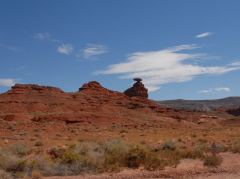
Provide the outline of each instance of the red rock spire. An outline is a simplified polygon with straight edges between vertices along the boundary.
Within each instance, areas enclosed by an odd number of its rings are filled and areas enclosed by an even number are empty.
[[[132,80],[137,81],[132,85],[134,86],[130,88],[125,91],[124,94],[126,94],[126,95],[131,97],[135,96],[139,97],[148,98],[148,90],[145,88],[141,78],[135,78]]]

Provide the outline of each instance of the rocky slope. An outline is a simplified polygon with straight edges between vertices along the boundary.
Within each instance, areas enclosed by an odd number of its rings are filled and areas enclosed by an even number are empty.
[[[64,121],[67,123],[90,122],[104,122],[119,121],[138,118],[141,116],[147,116],[152,119],[158,119],[162,117],[171,117],[179,119],[182,118],[187,119],[188,114],[184,112],[163,107],[152,101],[141,97],[131,97],[119,92],[109,90],[103,87],[97,81],[93,81],[83,85],[78,92],[67,93],[58,88],[53,87],[28,84],[17,84],[9,91],[0,95],[0,118],[10,121],[13,120],[29,120],[33,121],[56,120]]]

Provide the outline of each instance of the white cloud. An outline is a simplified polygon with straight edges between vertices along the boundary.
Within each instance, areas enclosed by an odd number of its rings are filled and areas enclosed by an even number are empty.
[[[3,44],[0,44],[0,48],[2,48],[15,52],[17,52],[21,50],[17,47],[15,47]]]
[[[46,32],[41,32],[43,33],[36,33],[34,36],[34,38],[42,40],[48,40],[50,38],[50,34]]]
[[[194,37],[198,38],[203,38],[213,35],[213,33],[211,32],[206,32],[199,34]]]
[[[16,81],[15,79],[0,79],[0,86],[3,87],[10,87],[14,85],[15,85]]]
[[[115,74],[120,75],[120,78],[125,79],[131,79],[137,77],[143,78],[144,82],[149,89],[149,91],[155,91],[159,89],[162,84],[171,83],[177,83],[189,81],[198,76],[203,75],[218,75],[226,73],[232,71],[240,69],[240,64],[235,65],[215,66],[202,66],[194,64],[190,61],[201,58],[205,55],[201,54],[182,52],[192,50],[199,47],[193,44],[191,45],[182,45],[157,51],[139,52],[132,53],[124,62],[108,66],[105,70],[96,72],[99,74]]]
[[[69,44],[63,44],[57,48],[57,51],[62,54],[68,55],[73,52],[73,45]]]
[[[230,88],[226,87],[215,87],[217,88],[212,88],[198,91],[198,93],[203,94],[209,94],[223,92],[229,92],[232,90]]]
[[[108,50],[106,46],[97,44],[87,44],[87,46],[80,51],[81,52],[77,54],[78,59],[79,58],[82,57],[86,59],[88,59],[92,57],[104,54],[108,52]]]
[[[61,43],[61,41],[57,39],[52,38],[48,32],[38,32],[40,33],[36,33],[34,36],[34,38],[41,40],[44,40],[56,43]]]

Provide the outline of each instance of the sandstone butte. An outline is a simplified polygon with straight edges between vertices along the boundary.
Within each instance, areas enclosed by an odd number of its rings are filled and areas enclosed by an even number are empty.
[[[156,120],[162,120],[168,118],[180,120],[181,119],[190,120],[197,119],[200,114],[181,110],[181,111],[168,108],[162,107],[153,101],[148,99],[147,98],[146,93],[144,97],[134,96],[131,97],[120,92],[110,90],[103,87],[95,80],[85,84],[76,92],[65,92],[59,88],[46,86],[41,86],[33,84],[17,84],[8,91],[4,93],[0,94],[0,118],[8,121],[17,120],[34,121],[38,122],[43,121],[63,121],[67,123],[73,123],[86,122],[90,123],[95,122],[108,122],[128,120],[133,120],[141,118]]]

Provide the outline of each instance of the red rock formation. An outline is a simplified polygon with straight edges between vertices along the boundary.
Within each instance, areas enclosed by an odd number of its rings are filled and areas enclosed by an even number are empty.
[[[138,116],[145,116],[145,118],[160,120],[162,117],[183,116],[180,112],[165,108],[150,100],[146,99],[147,95],[147,90],[143,88],[141,81],[137,81],[133,88],[141,89],[136,93],[146,98],[133,97],[129,97],[122,93],[109,90],[103,87],[97,82],[93,81],[85,84],[80,88],[78,92],[71,93],[67,93],[58,88],[35,85],[23,85],[18,84],[12,87],[12,89],[7,92],[0,95],[0,119],[11,121],[18,120],[34,121],[38,122],[45,121],[63,121],[67,123],[85,122],[89,123],[96,122],[105,122],[110,123],[114,121],[122,121],[126,120],[135,121],[140,120]],[[181,117],[185,119],[187,117]]]
[[[141,81],[143,80],[139,78],[134,78],[134,81],[137,81],[132,85],[134,86],[130,88],[125,91],[124,94],[126,94],[128,96],[132,97],[134,96],[139,97],[148,98],[148,91],[144,86],[144,85]]]

